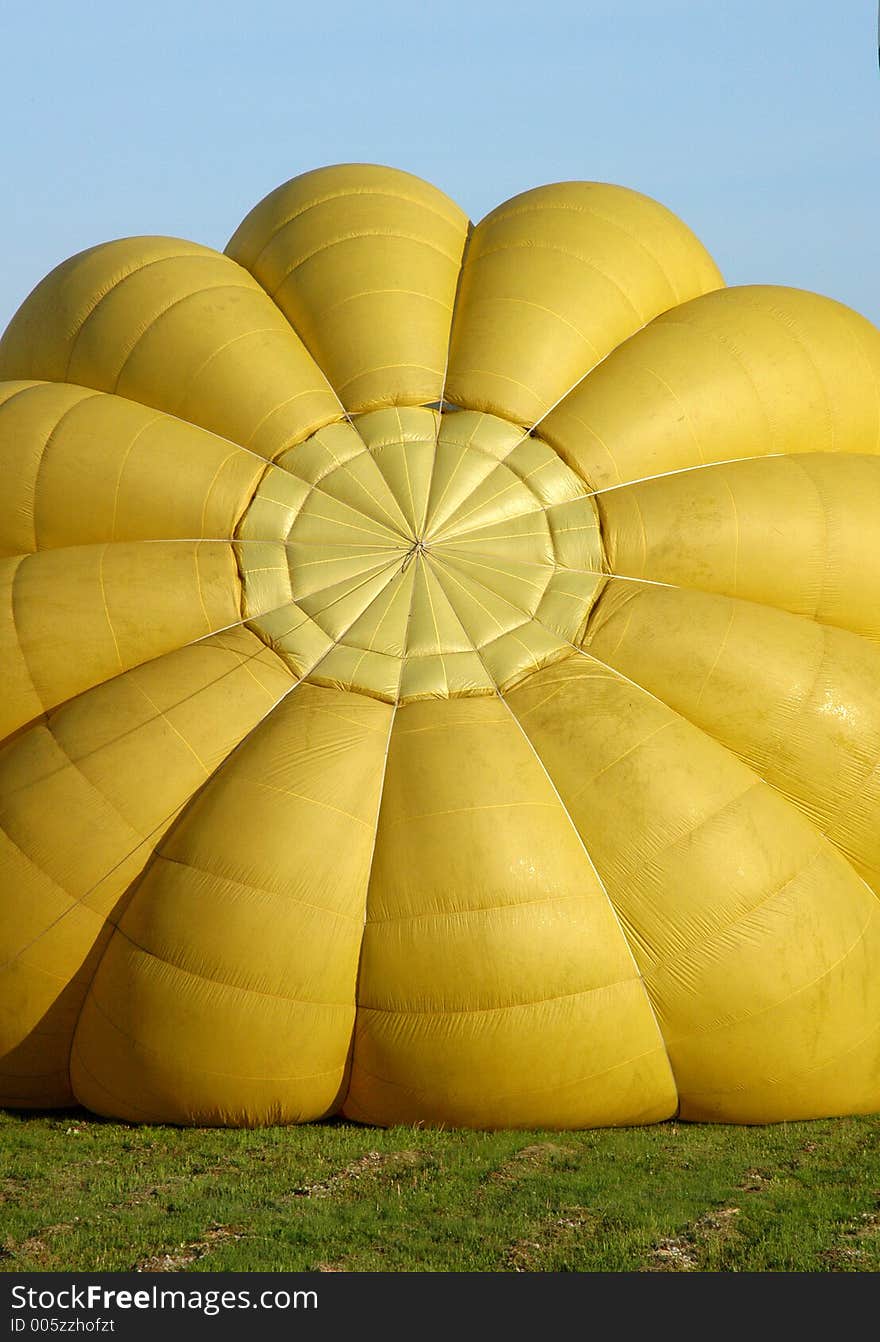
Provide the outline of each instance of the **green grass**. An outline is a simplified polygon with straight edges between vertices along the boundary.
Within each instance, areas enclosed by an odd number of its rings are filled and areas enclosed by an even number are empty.
[[[880,1271],[880,1124],[875,1117],[748,1127],[668,1125],[569,1133],[519,1132],[481,1133],[408,1128],[373,1130],[343,1122],[245,1131],[131,1126],[97,1120],[81,1113],[40,1115],[0,1114],[0,1267],[7,1271],[183,1270],[476,1271]]]

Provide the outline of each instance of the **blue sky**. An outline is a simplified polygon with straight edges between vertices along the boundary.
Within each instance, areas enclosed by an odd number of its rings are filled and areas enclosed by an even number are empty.
[[[139,233],[172,234],[222,248],[250,206],[282,181],[317,165],[347,161],[385,162],[433,180],[476,219],[510,195],[542,182],[579,178],[617,182],[656,196],[685,219],[712,252],[730,283],[770,282],[814,289],[852,305],[880,325],[880,76],[876,65],[876,0],[472,0],[301,3],[153,1],[136,9],[120,2],[19,2],[5,6],[0,81],[5,124],[0,329],[41,276],[70,254],[105,239]]]

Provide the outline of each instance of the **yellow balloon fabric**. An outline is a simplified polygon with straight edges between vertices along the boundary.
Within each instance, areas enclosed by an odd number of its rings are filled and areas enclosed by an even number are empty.
[[[151,236],[110,242],[66,261],[35,289],[0,340],[0,527],[2,906],[0,925],[0,1104],[27,1109],[77,1103],[122,1120],[233,1125],[305,1121],[336,1113],[364,1122],[565,1128],[682,1119],[753,1123],[880,1110],[880,331],[831,299],[771,286],[728,288],[697,238],[661,204],[621,187],[585,182],[539,187],[502,205],[475,227],[437,188],[391,168],[352,164],[312,171],[273,191],[241,224],[225,252]]]

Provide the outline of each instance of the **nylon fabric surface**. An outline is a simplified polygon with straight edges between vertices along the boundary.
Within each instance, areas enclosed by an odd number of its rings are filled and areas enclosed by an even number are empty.
[[[668,209],[636,192],[602,183],[562,183],[522,193],[475,225],[437,188],[389,167],[345,164],[296,177],[254,207],[223,252],[172,238],[110,241],[68,260],[38,285],[0,339],[0,643],[4,692],[0,709],[0,1103],[25,1109],[77,1104],[128,1121],[245,1126],[343,1115],[361,1122],[564,1128],[683,1120],[758,1123],[880,1110],[880,332],[832,299],[769,285],[727,288],[706,249]]]

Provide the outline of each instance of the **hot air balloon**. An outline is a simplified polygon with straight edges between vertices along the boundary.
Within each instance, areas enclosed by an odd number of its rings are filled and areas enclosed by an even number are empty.
[[[880,1110],[880,332],[831,299],[775,286],[726,287],[711,257],[684,224],[659,203],[623,187],[576,181],[525,191],[473,226],[445,194],[403,171],[351,164],[309,172],[276,189],[246,217],[223,253],[179,239],[139,236],[75,255],[34,289],[0,341],[3,621],[0,1101],[20,1109],[78,1104],[123,1120],[232,1125],[306,1121],[337,1113],[366,1123],[567,1128],[683,1119],[751,1123]]]

